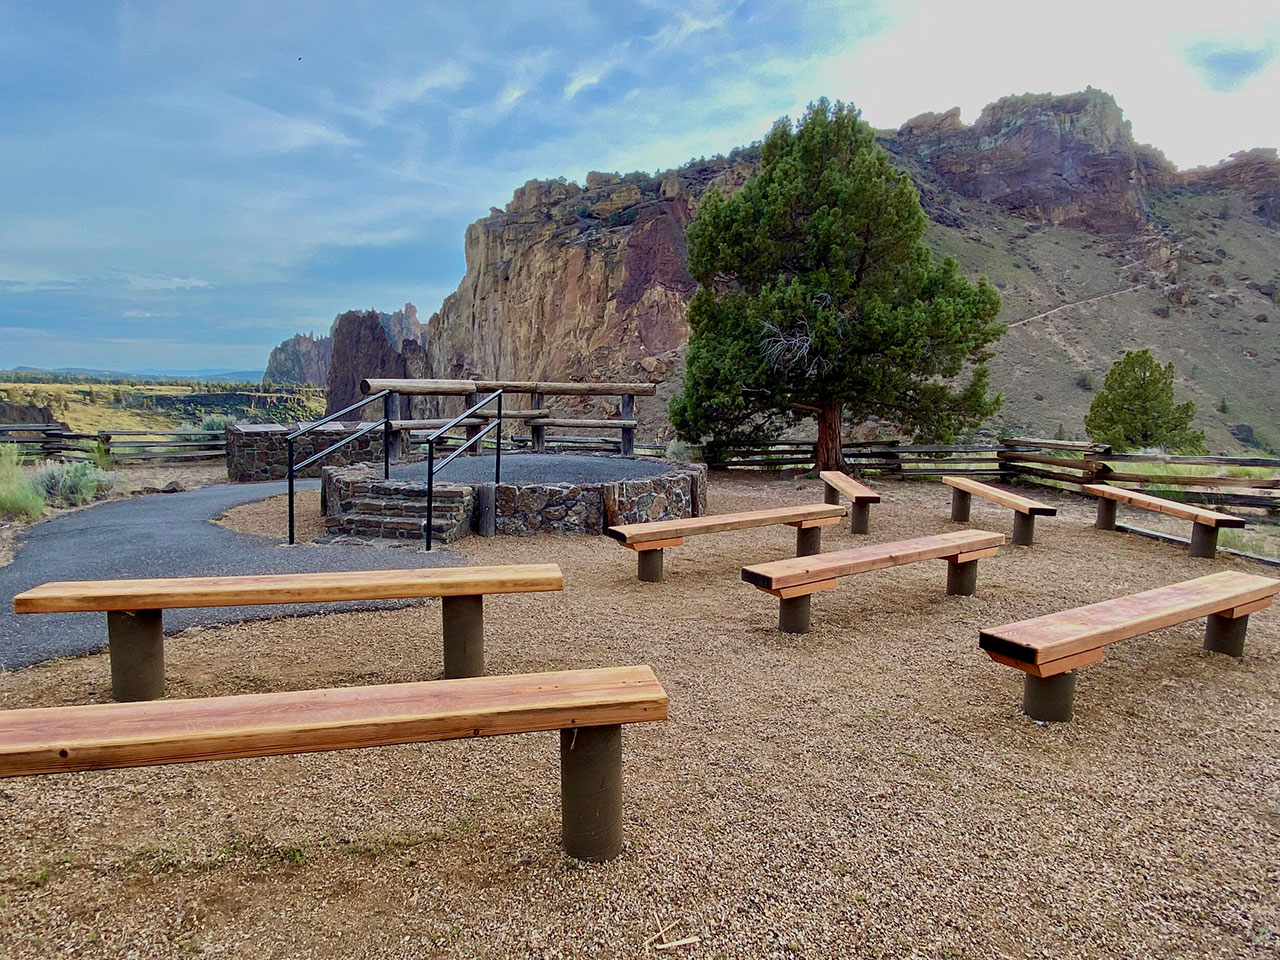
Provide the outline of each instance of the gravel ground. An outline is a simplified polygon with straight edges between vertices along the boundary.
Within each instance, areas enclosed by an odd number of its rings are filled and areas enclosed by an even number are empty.
[[[793,533],[784,527],[693,539],[668,554],[665,584],[639,584],[633,554],[602,538],[535,537],[462,540],[469,563],[559,561],[566,573],[565,593],[494,598],[487,602],[489,671],[503,673],[649,662],[671,695],[671,720],[630,726],[624,735],[626,849],[615,862],[585,867],[559,854],[557,739],[553,733],[298,756],[7,780],[0,784],[0,956],[491,957],[644,957],[646,940],[673,921],[667,939],[699,939],[659,957],[1208,958],[1274,957],[1280,950],[1280,614],[1256,613],[1243,660],[1201,653],[1202,623],[1187,624],[1112,647],[1105,662],[1081,672],[1074,723],[1040,726],[1020,715],[1021,677],[977,651],[978,628],[1228,568],[1273,572],[1237,559],[1193,560],[1178,547],[1090,528],[1091,504],[1065,499],[1062,517],[1038,521],[1038,545],[980,562],[978,597],[946,598],[942,563],[922,563],[852,578],[814,600],[814,633],[794,638],[775,631],[777,601],[739,581],[742,564],[790,555]],[[431,678],[441,670],[439,604],[192,629],[168,642],[172,695],[194,696]],[[2,706],[91,702],[106,697],[106,663],[95,655],[0,676]],[[934,484],[885,484],[867,543],[948,531],[947,492]],[[821,499],[817,482],[712,477],[715,512]],[[971,526],[1009,533],[1010,512],[975,500]],[[856,545],[844,526],[823,531],[827,551]]]

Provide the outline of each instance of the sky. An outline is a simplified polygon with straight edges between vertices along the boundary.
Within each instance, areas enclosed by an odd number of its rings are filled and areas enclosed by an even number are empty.
[[[893,128],[921,112],[959,106],[966,123],[997,97],[1027,92],[1065,94],[1092,85],[1114,94],[1140,141],[1155,144],[1180,168],[1215,163],[1237,150],[1280,145],[1280,2],[1261,2],[954,0],[863,2],[640,0],[616,3],[498,2],[144,2],[0,0],[0,369],[17,365],[111,369],[262,369],[271,347],[296,332],[326,332],[335,315],[351,308],[394,310],[411,300],[426,320],[464,275],[463,230],[528,179],[565,177],[582,183],[588,170],[653,172],[760,139],[780,116],[798,117],[819,96],[852,101],[876,127]]]

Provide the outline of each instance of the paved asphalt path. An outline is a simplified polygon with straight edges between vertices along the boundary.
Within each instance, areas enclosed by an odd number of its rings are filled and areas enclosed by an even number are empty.
[[[284,482],[246,484],[218,484],[183,493],[156,495],[106,502],[37,523],[18,539],[15,560],[0,569],[0,668],[14,669],[54,658],[98,651],[106,647],[106,613],[14,615],[11,600],[14,595],[47,581],[261,574],[464,565],[466,555],[456,548],[436,547],[429,554],[414,546],[342,544],[285,546],[281,542],[231,531],[210,521],[231,507],[284,493]],[[555,482],[585,483],[654,475],[665,470],[660,464],[614,458],[566,455],[508,454],[503,457],[502,478],[506,483]],[[379,601],[373,602],[180,609],[163,612],[166,635],[194,625],[361,608],[406,606],[417,601]],[[492,480],[493,457],[462,457],[452,463],[438,476],[442,482]],[[392,466],[393,476],[407,479],[426,475],[424,463],[405,463]],[[298,481],[298,490],[317,489],[318,481]]]
[[[14,615],[11,600],[16,594],[46,581],[286,573],[462,565],[466,557],[458,551],[437,547],[429,554],[415,548],[333,544],[287,546],[278,541],[237,533],[209,521],[230,507],[285,492],[284,482],[250,484],[218,484],[183,493],[155,495],[103,503],[37,523],[18,539],[15,561],[0,569],[0,668],[13,669],[53,658],[98,651],[106,647],[106,613]],[[163,612],[166,635],[192,625],[376,606],[406,606],[406,602],[377,602],[180,609]],[[317,489],[318,481],[299,481],[298,489]]]

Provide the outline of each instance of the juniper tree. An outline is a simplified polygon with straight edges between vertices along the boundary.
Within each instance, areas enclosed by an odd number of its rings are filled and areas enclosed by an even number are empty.
[[[1093,441],[1109,444],[1118,451],[1143,447],[1163,447],[1171,450],[1198,453],[1206,450],[1204,433],[1191,427],[1196,411],[1194,402],[1175,403],[1173,384],[1174,366],[1172,362],[1162,367],[1147,348],[1128,352],[1108,370],[1102,390],[1095,396],[1085,420],[1086,431]]]
[[[779,119],[762,145],[762,171],[731,196],[709,191],[688,231],[690,272],[699,284],[687,311],[691,331],[683,393],[671,402],[671,419],[682,440],[724,445],[769,439],[808,416],[818,422],[818,467],[843,469],[841,422],[878,417],[921,439],[942,440],[979,423],[999,408],[1000,397],[988,395],[987,349],[1006,329],[997,320],[1000,296],[984,278],[973,284],[960,273],[955,259],[935,260],[923,240],[926,218],[911,179],[892,164],[855,108],[823,99],[812,105],[798,125]]]

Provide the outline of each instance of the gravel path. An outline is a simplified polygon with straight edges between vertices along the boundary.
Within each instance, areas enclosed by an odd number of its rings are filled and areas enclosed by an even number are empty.
[[[371,548],[360,545],[288,548],[279,542],[238,533],[210,521],[229,508],[284,492],[284,483],[213,485],[182,493],[148,496],[99,504],[34,524],[18,539],[15,560],[0,570],[0,668],[15,669],[53,658],[98,651],[106,646],[105,614],[14,615],[10,601],[14,595],[46,581],[310,572],[333,570],[412,568],[462,563],[458,552],[439,548],[429,554],[406,548]],[[164,612],[166,634],[189,626],[280,615],[285,611],[292,615],[353,608],[352,604],[187,609]],[[298,489],[317,489],[318,481],[302,481]]]

